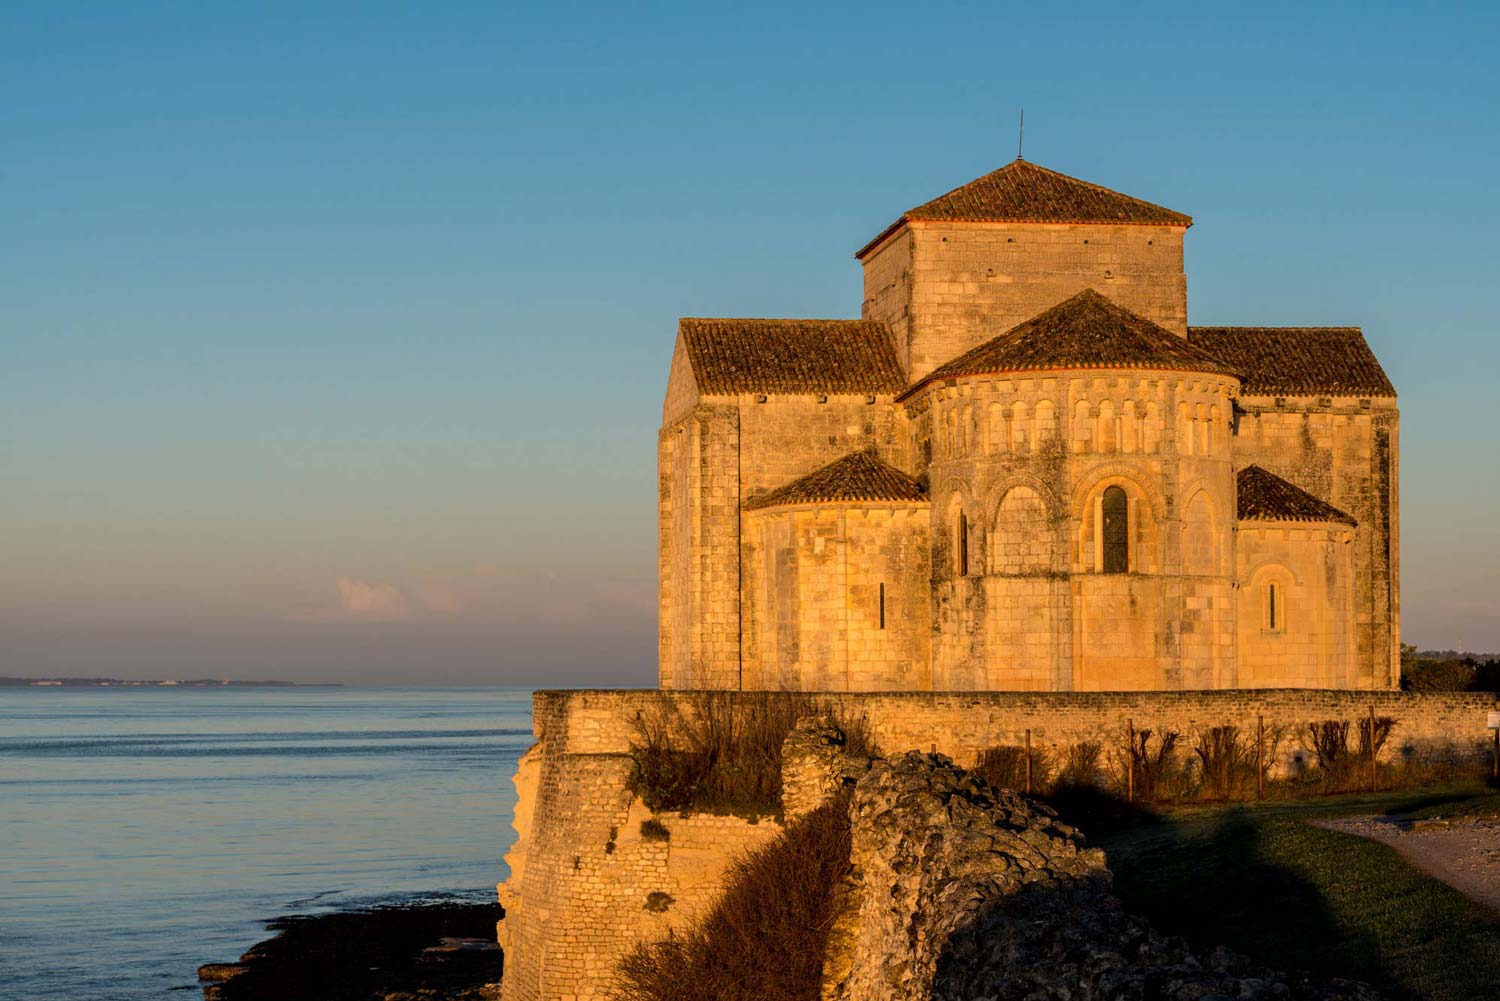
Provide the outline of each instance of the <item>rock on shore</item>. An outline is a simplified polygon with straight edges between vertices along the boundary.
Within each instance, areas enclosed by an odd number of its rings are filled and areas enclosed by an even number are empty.
[[[237,963],[208,963],[199,969],[205,1001],[489,1001],[497,997],[504,959],[494,939],[494,928],[504,911],[495,904],[431,904],[384,907],[324,915],[283,917],[267,924],[279,934],[252,947]]]

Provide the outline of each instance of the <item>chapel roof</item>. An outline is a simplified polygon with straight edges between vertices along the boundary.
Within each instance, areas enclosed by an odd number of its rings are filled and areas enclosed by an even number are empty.
[[[679,331],[700,392],[706,395],[734,395],[744,393],[787,394],[886,394],[898,392],[905,382],[890,331],[877,321],[852,320],[682,318],[679,322]]]
[[[745,509],[751,509],[802,504],[852,502],[892,502],[905,503],[926,501],[925,491],[918,482],[899,470],[881,461],[871,451],[861,451],[847,455],[784,486],[750,498],[742,504]]]
[[[1143,225],[1191,226],[1191,216],[1019,159],[906,212],[855,255],[858,259],[907,221],[1082,223],[1105,223]]]
[[[928,383],[956,377],[1060,369],[1159,369],[1237,375],[1239,370],[1161,326],[1122,307],[1093,289],[1087,289],[942,365],[906,390],[907,397]]]
[[[1258,466],[1250,465],[1239,471],[1236,476],[1238,519],[1245,520],[1293,521],[1312,522],[1336,522],[1353,526],[1357,524],[1354,518],[1288,481]]]
[[[1328,394],[1395,397],[1396,392],[1358,327],[1197,327],[1188,327],[1188,339],[1194,345],[1240,370],[1244,374],[1243,393],[1254,395],[1287,395]]]

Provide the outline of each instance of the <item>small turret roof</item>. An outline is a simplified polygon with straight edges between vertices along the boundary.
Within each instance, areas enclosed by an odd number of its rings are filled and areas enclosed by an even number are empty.
[[[1191,227],[1191,216],[1019,159],[906,212],[855,255],[860,258],[906,221],[1019,222],[1088,224],[1102,223]]]
[[[1079,369],[1158,369],[1236,375],[1238,370],[1155,323],[1121,307],[1093,289],[1087,289],[935,369],[901,394],[908,397],[926,384],[955,377],[1044,370]]]
[[[1258,466],[1250,465],[1239,471],[1236,478],[1238,519],[1243,520],[1257,520],[1343,523],[1352,526],[1358,524],[1354,518],[1292,483]]]
[[[912,503],[926,501],[925,491],[919,483],[899,470],[881,461],[871,451],[860,451],[843,457],[784,486],[750,498],[742,506],[748,510],[768,507],[818,503],[877,502]]]

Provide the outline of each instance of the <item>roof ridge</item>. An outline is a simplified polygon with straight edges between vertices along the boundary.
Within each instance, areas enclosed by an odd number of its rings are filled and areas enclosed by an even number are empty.
[[[1016,372],[1077,369],[1140,369],[1193,370],[1239,377],[1238,369],[1151,320],[1129,310],[1090,286],[941,364],[901,392],[897,399],[905,399],[930,383],[944,379]],[[1081,330],[1077,325],[1100,319],[1098,311],[1117,325],[1109,329]],[[1112,339],[1116,357],[1097,357]],[[1049,322],[1063,329],[1042,331]]]

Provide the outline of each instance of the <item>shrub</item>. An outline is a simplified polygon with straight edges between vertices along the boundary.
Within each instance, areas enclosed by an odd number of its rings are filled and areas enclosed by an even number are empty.
[[[1164,731],[1160,734],[1155,752],[1149,748],[1154,731],[1150,729],[1134,730],[1134,738],[1128,748],[1128,762],[1133,771],[1134,796],[1146,801],[1153,801],[1162,798],[1176,798],[1186,778],[1176,758],[1176,747],[1181,735],[1174,731]]]
[[[1372,752],[1372,735],[1371,730],[1373,722],[1373,753],[1377,756],[1398,724],[1395,718],[1383,716],[1372,719],[1366,717],[1360,719],[1358,724],[1359,744],[1359,756],[1368,762]]]
[[[770,843],[747,854],[730,867],[722,897],[699,925],[656,943],[640,945],[622,960],[614,995],[617,1001],[817,1001],[829,932],[836,916],[836,890],[851,872],[847,801],[841,797],[800,819]]]
[[[1080,787],[1101,785],[1102,773],[1101,764],[1103,753],[1102,746],[1096,742],[1084,742],[1068,746],[1055,784],[1059,787]]]
[[[1353,765],[1348,748],[1349,722],[1337,720],[1325,720],[1308,724],[1308,738],[1318,762],[1318,766],[1326,781],[1338,784],[1345,782]]]
[[[656,818],[649,818],[642,821],[639,829],[642,839],[646,841],[663,842],[670,840],[670,830]]]
[[[874,745],[864,721],[845,722],[829,711],[825,701],[806,694],[765,692],[708,692],[663,699],[636,720],[631,788],[652,812],[697,810],[753,816],[776,813],[781,803],[781,758],[783,741],[799,719],[810,716],[833,715],[845,736],[845,752],[875,756]]]
[[[973,771],[998,788],[1027,790],[1027,751],[1023,745],[1001,745],[981,751]],[[1050,764],[1046,752],[1033,746],[1030,753],[1030,791],[1038,791],[1046,789]]]
[[[1211,727],[1199,733],[1193,752],[1199,762],[1203,786],[1209,796],[1223,799],[1236,797],[1253,791],[1256,776],[1255,747],[1241,740],[1239,729],[1234,726]]]

